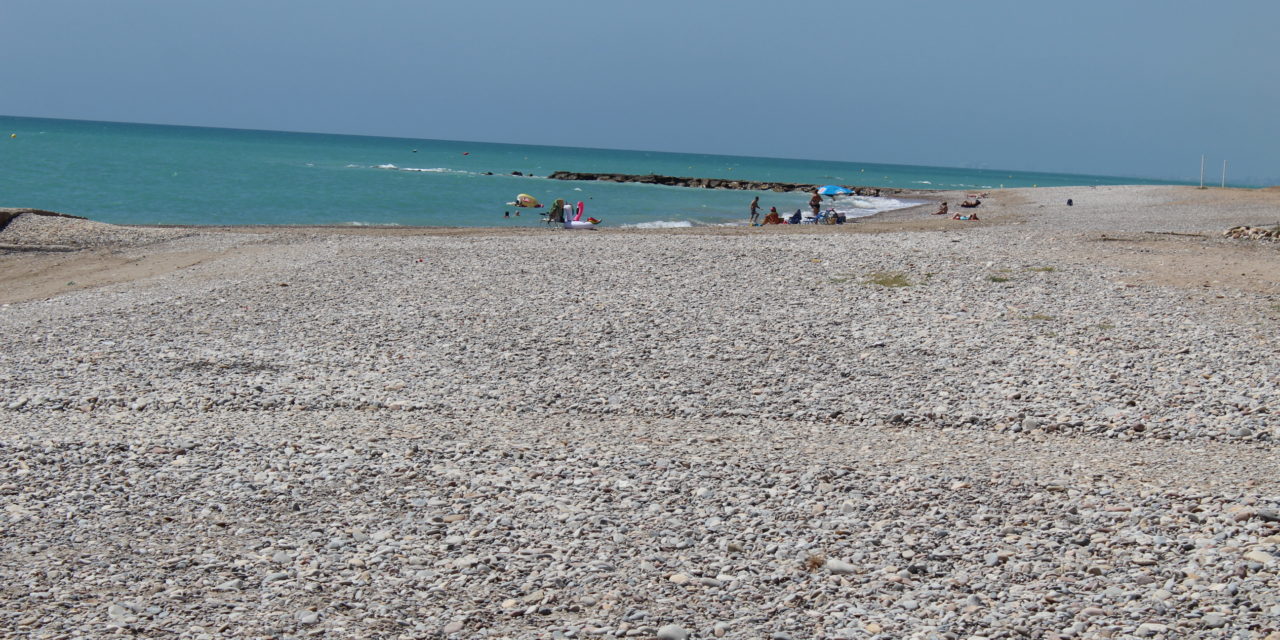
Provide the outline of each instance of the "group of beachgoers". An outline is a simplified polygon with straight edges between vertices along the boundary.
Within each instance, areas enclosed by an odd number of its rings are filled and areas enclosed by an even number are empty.
[[[966,209],[975,209],[981,205],[980,197],[985,197],[989,194],[967,194],[968,199],[964,200],[959,206]],[[964,214],[958,211],[951,216],[951,220],[972,221],[977,221],[979,218],[976,212]],[[949,213],[948,202],[944,201],[932,215],[945,215]]]
[[[817,224],[844,224],[847,220],[847,215],[830,208],[826,212],[821,211],[821,195],[814,191],[809,203],[813,215],[808,218],[804,217],[801,209],[797,209],[794,213],[784,218],[773,205],[761,221],[760,214],[761,206],[757,195],[751,202],[749,222],[750,226],[759,226],[789,224],[800,224],[806,222],[811,222]]]

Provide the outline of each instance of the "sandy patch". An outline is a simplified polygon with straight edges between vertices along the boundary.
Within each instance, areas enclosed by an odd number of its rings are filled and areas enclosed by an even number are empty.
[[[147,253],[129,253],[113,250],[88,250],[73,252],[20,252],[0,253],[0,304],[4,304],[48,298],[65,293],[150,278],[236,255],[242,255],[269,250],[269,246],[258,245],[224,250],[180,250],[170,247],[159,247]]]

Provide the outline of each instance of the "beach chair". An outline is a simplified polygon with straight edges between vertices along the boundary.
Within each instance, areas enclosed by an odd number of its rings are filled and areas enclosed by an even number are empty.
[[[546,213],[542,221],[549,226],[561,224],[565,221],[565,209],[566,205],[563,199],[557,199]]]

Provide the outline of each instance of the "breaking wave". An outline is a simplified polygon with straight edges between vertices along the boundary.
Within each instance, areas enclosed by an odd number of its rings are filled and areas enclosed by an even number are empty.
[[[651,229],[670,228],[687,228],[695,226],[693,222],[685,220],[686,221],[654,221],[619,225],[619,228]]]

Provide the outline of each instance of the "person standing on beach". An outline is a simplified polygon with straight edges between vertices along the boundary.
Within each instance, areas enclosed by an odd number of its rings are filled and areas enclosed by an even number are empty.
[[[821,195],[815,190],[812,197],[809,202],[812,211],[815,218],[819,215],[821,204]]]
[[[752,225],[756,225],[759,218],[759,211],[760,207],[759,200],[759,196],[757,196],[751,201],[750,208],[750,216],[749,223]]]

